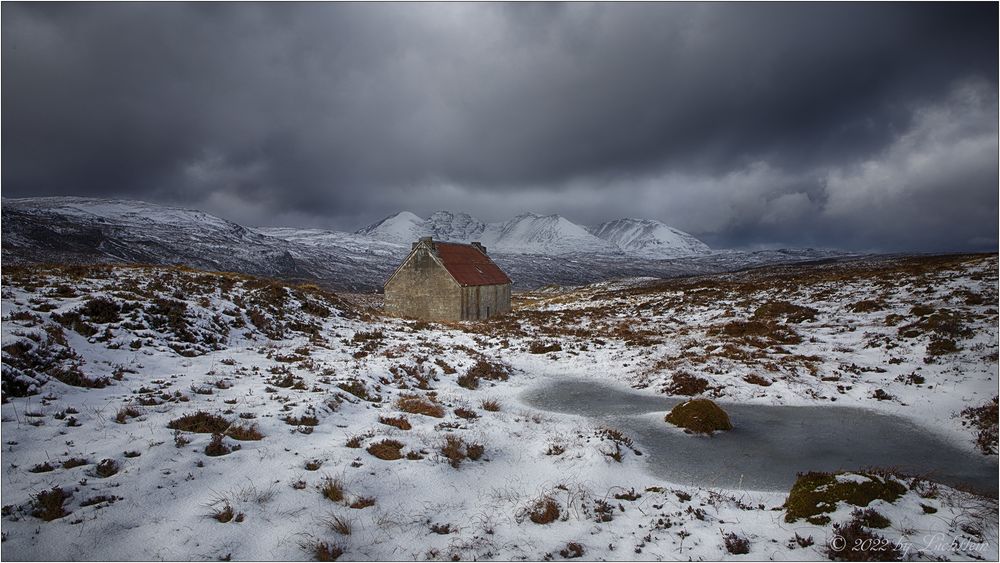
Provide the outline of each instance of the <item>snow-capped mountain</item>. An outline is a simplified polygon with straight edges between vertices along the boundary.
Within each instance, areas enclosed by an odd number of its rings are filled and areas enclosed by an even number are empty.
[[[621,250],[615,246],[590,234],[584,227],[577,225],[558,215],[543,216],[531,213],[525,213],[503,223],[490,225],[484,243],[504,252],[530,254],[563,254],[586,253],[620,254]]]
[[[652,234],[614,237],[608,234],[633,232],[623,227],[598,230],[602,238],[557,215],[524,214],[505,222],[488,224],[462,213],[437,212],[426,220],[409,213],[399,213],[354,234],[317,229],[245,227],[200,211],[133,201],[67,197],[2,199],[2,260],[9,264],[60,263],[135,263],[159,265],[186,265],[198,269],[236,272],[315,283],[337,291],[376,291],[410,250],[410,244],[421,236],[432,236],[439,240],[484,242],[495,261],[514,279],[516,289],[528,289],[550,284],[577,285],[615,278],[643,276],[666,277],[719,272],[766,264],[794,262],[842,255],[838,253],[808,250],[747,252],[726,250],[705,254],[703,245],[679,235],[691,251],[687,256],[664,259],[673,247],[663,242],[650,243],[643,240],[669,241],[670,227],[650,229]],[[656,252],[635,252],[646,245],[660,249]]]
[[[706,245],[692,236],[656,221],[640,219],[622,219],[606,223],[592,229],[578,225],[558,215],[540,215],[527,212],[504,222],[485,223],[465,213],[438,211],[425,220],[405,210],[356,232],[380,240],[407,244],[424,236],[432,236],[438,240],[461,242],[479,241],[498,252],[514,254],[533,254],[556,255],[588,253],[636,255],[651,259],[675,258],[703,254],[710,251]]]
[[[416,241],[422,236],[429,236],[425,220],[410,212],[404,211],[385,218],[378,222],[358,230],[355,234],[368,236],[374,239],[402,244]]]
[[[671,258],[709,253],[711,250],[706,244],[689,234],[673,228],[661,222],[647,219],[624,218],[603,223],[588,229],[590,233],[615,245],[628,254],[653,258]]]

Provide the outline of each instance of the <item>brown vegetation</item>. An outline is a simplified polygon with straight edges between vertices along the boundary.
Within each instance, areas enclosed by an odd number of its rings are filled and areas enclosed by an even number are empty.
[[[716,431],[732,430],[732,424],[726,412],[712,401],[707,399],[692,399],[675,407],[666,415],[665,420],[670,423],[683,428],[692,432],[710,434]]]

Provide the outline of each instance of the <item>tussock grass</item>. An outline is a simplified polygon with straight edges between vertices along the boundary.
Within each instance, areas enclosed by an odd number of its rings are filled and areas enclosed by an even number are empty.
[[[533,523],[543,525],[551,523],[557,520],[560,515],[559,505],[554,499],[547,495],[544,495],[536,500],[528,514],[528,517]]]
[[[401,395],[397,400],[396,405],[398,409],[411,414],[419,414],[436,418],[440,418],[444,417],[445,413],[444,407],[438,403],[434,399],[416,394]]]
[[[693,399],[676,406],[666,415],[665,421],[695,433],[711,434],[716,431],[732,430],[732,424],[727,413],[712,401],[707,399]]]
[[[370,445],[367,449],[368,453],[379,459],[392,461],[402,459],[401,450],[405,445],[397,440],[386,439]]]
[[[401,430],[407,431],[412,429],[412,426],[405,416],[393,417],[383,416],[379,418],[379,423],[392,426]]]
[[[336,502],[342,502],[345,497],[343,482],[338,478],[326,476],[318,487],[322,495],[329,500]]]
[[[57,486],[45,491],[41,491],[32,497],[32,515],[45,521],[51,521],[70,514],[64,507],[64,503],[73,495]]]

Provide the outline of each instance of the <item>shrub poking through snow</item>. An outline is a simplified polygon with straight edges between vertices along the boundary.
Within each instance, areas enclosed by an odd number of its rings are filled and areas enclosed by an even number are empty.
[[[65,461],[64,461],[62,465],[63,469],[70,469],[81,466],[86,465],[90,463],[87,459],[81,458],[71,458]],[[130,457],[127,454],[126,457]]]
[[[285,419],[286,424],[294,426],[317,426],[319,423],[319,419],[314,414],[308,413],[298,417],[288,416]]]
[[[402,458],[401,450],[405,446],[400,441],[386,439],[370,445],[367,449],[368,453],[379,459],[386,460],[397,460]]]
[[[309,548],[309,550],[313,556],[314,560],[324,562],[330,562],[337,561],[344,552],[343,548],[336,544],[327,542],[315,541]]]
[[[412,429],[412,424],[406,419],[408,418],[401,416],[395,418],[383,416],[379,418],[379,422],[383,424],[395,427],[401,430],[407,431]]]
[[[731,554],[737,555],[750,553],[750,543],[748,539],[739,535],[734,532],[732,532],[723,535],[723,539],[726,550]]]
[[[851,514],[852,518],[861,522],[865,527],[883,529],[889,527],[891,522],[888,518],[873,508],[866,508],[864,509],[855,509]]]
[[[672,375],[672,383],[666,387],[664,391],[668,394],[673,395],[694,396],[705,392],[708,387],[708,381],[685,372],[679,372]]]
[[[551,523],[558,519],[560,515],[560,510],[557,502],[548,495],[545,495],[535,501],[528,515],[530,520],[534,523],[542,525]]]
[[[773,319],[778,320],[782,319],[791,323],[798,323],[814,320],[818,312],[815,308],[797,305],[784,301],[770,301],[758,307],[752,317],[759,319]]]
[[[115,422],[121,424],[126,423],[129,418],[138,418],[142,413],[139,409],[133,406],[125,406],[118,410],[115,417]]]
[[[224,434],[236,440],[245,441],[261,440],[263,436],[254,424],[233,424],[224,417],[202,411],[198,412],[182,416],[169,422],[167,427],[176,431],[213,434],[219,433]]]
[[[528,351],[533,354],[544,354],[552,352],[561,351],[562,349],[561,345],[557,342],[546,342],[537,340],[530,343]]]
[[[752,372],[743,378],[745,382],[755,385],[762,386],[766,387],[772,385],[772,382],[768,379]]]
[[[29,472],[34,473],[40,473],[53,471],[56,468],[48,462],[44,462],[36,465],[29,469]]]
[[[95,473],[98,477],[105,478],[111,477],[119,472],[121,466],[113,459],[107,458],[98,463],[95,469]]]
[[[479,460],[482,456],[485,451],[485,446],[477,443],[467,444],[466,450],[466,454],[469,459],[475,461]]]
[[[453,435],[447,435],[440,449],[442,455],[447,459],[452,467],[457,468],[460,466],[463,460],[468,459],[475,461],[481,458],[485,451],[485,446],[477,443],[472,443],[466,444],[460,437]]]
[[[210,442],[205,448],[204,453],[208,456],[215,457],[230,454],[233,449],[224,443],[224,435],[220,433],[213,434]]]
[[[347,536],[352,534],[352,525],[351,520],[338,515],[332,515],[326,519],[326,523],[330,528],[332,530],[341,535]]]
[[[501,363],[490,362],[480,358],[468,371],[466,375],[480,379],[498,381],[504,381],[508,380],[511,371],[509,367]]]
[[[994,397],[992,401],[978,407],[967,407],[961,413],[963,426],[967,424],[978,431],[976,438],[976,444],[983,453],[989,455],[998,453],[998,404],[1000,397]]]
[[[450,465],[455,468],[459,467],[461,463],[465,458],[464,443],[462,439],[453,435],[449,435],[445,437],[445,441],[441,448],[442,455],[449,460]]]
[[[367,497],[363,496],[355,499],[349,506],[349,508],[354,509],[363,509],[372,506],[374,506],[376,502],[374,497]]]
[[[328,477],[330,476],[324,478],[322,483],[319,486],[319,490],[324,497],[335,502],[340,502],[344,500],[344,495],[343,484],[338,478]]]
[[[226,503],[222,508],[216,509],[213,512],[212,517],[216,520],[221,523],[227,523],[233,520],[235,516],[235,512],[230,504]]]
[[[168,428],[187,432],[212,434],[225,432],[231,423],[222,416],[212,414],[204,411],[199,411],[192,414],[185,415],[169,422],[167,426]]]
[[[468,420],[473,420],[479,418],[479,415],[475,411],[462,407],[454,409],[454,413],[459,417]]]
[[[419,414],[436,418],[442,418],[445,414],[445,410],[441,405],[431,398],[422,396],[418,394],[409,394],[400,396],[397,400],[396,407],[401,410],[413,414]]]
[[[900,561],[903,557],[895,543],[867,529],[863,521],[855,517],[846,523],[833,525],[833,534],[843,539],[843,547],[839,549],[840,543],[827,545],[826,552],[827,557],[832,560],[851,561]]]
[[[892,503],[906,492],[906,487],[890,475],[881,475],[870,472],[842,473],[808,472],[799,475],[785,502],[786,513],[785,520],[790,523],[802,518],[813,524],[822,525],[828,523],[831,519],[824,514],[832,512],[836,509],[838,502],[844,502],[860,507],[866,507],[876,498]]]
[[[363,400],[371,402],[377,402],[381,401],[381,396],[369,392],[367,387],[361,380],[350,380],[339,384],[338,385],[339,388]]]
[[[71,497],[70,493],[64,491],[59,487],[53,487],[52,489],[40,492],[35,495],[32,500],[32,515],[46,521],[51,521],[69,514],[63,507],[64,502]]]
[[[726,412],[712,401],[707,399],[693,399],[676,406],[666,415],[665,420],[670,423],[695,433],[711,434],[716,431],[723,431],[732,429],[732,424]]]
[[[585,551],[582,545],[576,542],[569,542],[559,553],[563,558],[568,559],[578,558],[584,555]]]
[[[637,455],[642,455],[639,451],[634,448],[634,441],[618,429],[605,427],[598,430],[595,434],[600,438],[610,440],[615,449],[609,451],[603,449],[599,450],[606,456],[620,463],[623,461],[623,446]]]
[[[501,404],[497,400],[493,399],[487,399],[480,402],[480,407],[484,410],[490,412],[499,412],[501,409]]]
[[[476,390],[479,386],[479,378],[469,372],[463,375],[458,377],[457,380],[458,385],[462,387],[471,390]]]

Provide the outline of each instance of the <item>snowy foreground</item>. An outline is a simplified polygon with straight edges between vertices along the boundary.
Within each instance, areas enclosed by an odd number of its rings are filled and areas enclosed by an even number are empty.
[[[560,377],[591,378],[654,394],[697,395],[741,403],[855,406],[903,416],[961,447],[995,459],[997,371],[997,256],[889,260],[776,268],[673,281],[635,280],[518,294],[514,315],[488,322],[441,325],[383,318],[363,296],[336,296],[313,287],[283,285],[248,277],[169,268],[87,267],[5,269],[3,274],[2,557],[9,560],[82,559],[467,559],[822,559],[843,554],[837,542],[868,538],[869,554],[914,559],[997,559],[997,501],[914,478],[875,473],[835,475],[827,487],[894,480],[903,485],[893,500],[874,499],[863,519],[848,502],[838,502],[816,517],[794,519],[786,503],[789,493],[685,487],[649,476],[639,443],[586,417],[532,410],[517,399],[522,391]]]

